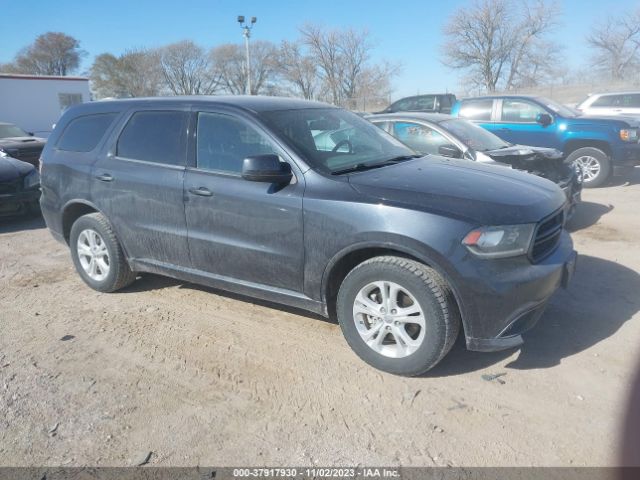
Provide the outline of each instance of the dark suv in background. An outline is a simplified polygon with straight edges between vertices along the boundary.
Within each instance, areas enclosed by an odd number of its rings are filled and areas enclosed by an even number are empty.
[[[42,211],[52,235],[69,246],[77,272],[91,288],[109,293],[133,283],[137,272],[152,272],[314,311],[338,319],[347,342],[360,357],[373,366],[396,374],[417,375],[434,366],[448,352],[462,328],[469,349],[489,351],[521,345],[521,334],[535,323],[552,293],[572,275],[576,257],[569,234],[563,229],[566,197],[554,183],[528,174],[436,156],[422,157],[361,117],[326,104],[270,97],[177,97],[97,102],[69,108],[57,124],[42,155]]]
[[[39,163],[39,158],[45,144],[45,139],[33,136],[33,134],[26,132],[19,127],[13,124],[0,122],[0,151],[13,158],[29,163],[38,169]]]
[[[375,113],[415,112],[445,113],[447,114],[451,112],[453,106],[456,102],[456,98],[454,94],[429,94],[407,97],[398,100],[390,105],[382,111]]]

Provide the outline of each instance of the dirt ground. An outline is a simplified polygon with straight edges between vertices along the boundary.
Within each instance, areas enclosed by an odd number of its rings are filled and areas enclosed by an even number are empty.
[[[67,249],[53,240],[40,219],[0,220],[0,466],[61,465],[120,466],[138,464],[152,451],[148,464],[165,466],[210,465],[403,465],[407,466],[566,465],[614,465],[630,382],[639,358],[640,311],[640,169],[625,182],[617,177],[614,186],[584,192],[584,201],[573,222],[573,239],[581,256],[571,289],[556,293],[538,327],[529,334],[522,349],[492,354],[466,352],[460,341],[439,366],[421,378],[407,379],[379,372],[362,363],[348,348],[337,325],[306,313],[260,303],[162,277],[146,275],[120,294],[101,294],[87,288],[75,273]]]

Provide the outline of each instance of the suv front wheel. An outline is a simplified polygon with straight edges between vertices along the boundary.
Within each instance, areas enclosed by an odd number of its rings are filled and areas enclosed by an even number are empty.
[[[82,216],[75,221],[71,228],[69,244],[73,261],[77,271],[86,284],[96,290],[103,292],[114,292],[132,283],[135,279],[135,274],[131,270],[110,223],[101,213],[93,213]]]
[[[450,288],[436,271],[416,261],[394,256],[380,256],[366,261],[354,268],[343,281],[338,294],[337,305],[338,320],[348,343],[361,359],[378,369],[400,375],[413,376],[421,374],[435,366],[448,352],[454,343],[460,329],[460,315]]]
[[[567,161],[574,163],[582,169],[583,185],[586,188],[593,188],[602,186],[607,182],[611,174],[611,163],[609,158],[605,152],[597,148],[591,147],[583,147],[574,151],[567,157]]]

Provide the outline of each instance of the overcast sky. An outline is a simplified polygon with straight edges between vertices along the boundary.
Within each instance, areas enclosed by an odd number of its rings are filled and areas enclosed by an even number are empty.
[[[204,46],[210,47],[218,44],[243,41],[236,19],[237,14],[259,17],[251,38],[276,42],[295,39],[298,27],[308,21],[339,27],[349,26],[368,29],[377,45],[374,56],[401,62],[403,68],[395,83],[394,98],[417,93],[459,89],[458,74],[440,64],[439,47],[442,42],[442,27],[446,19],[455,9],[470,4],[472,0],[404,0],[400,2],[372,0],[246,0],[184,0],[179,2],[155,0],[40,0],[20,1],[0,0],[3,21],[0,43],[0,63],[9,62],[20,48],[32,42],[37,35],[49,31],[60,31],[77,38],[88,53],[81,68],[86,72],[96,55],[106,52],[118,54],[131,47],[154,47],[184,39],[191,39]],[[563,10],[562,23],[556,34],[558,42],[564,46],[569,65],[577,68],[585,63],[589,54],[585,46],[584,36],[594,22],[612,13],[617,15],[640,7],[640,0],[565,0],[560,2]]]

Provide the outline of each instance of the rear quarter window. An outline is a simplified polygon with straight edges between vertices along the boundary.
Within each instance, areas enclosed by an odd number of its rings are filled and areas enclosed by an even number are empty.
[[[97,114],[81,116],[71,120],[65,128],[56,146],[60,150],[78,152],[88,152],[94,150],[118,114],[116,113],[105,113],[103,114]]]

